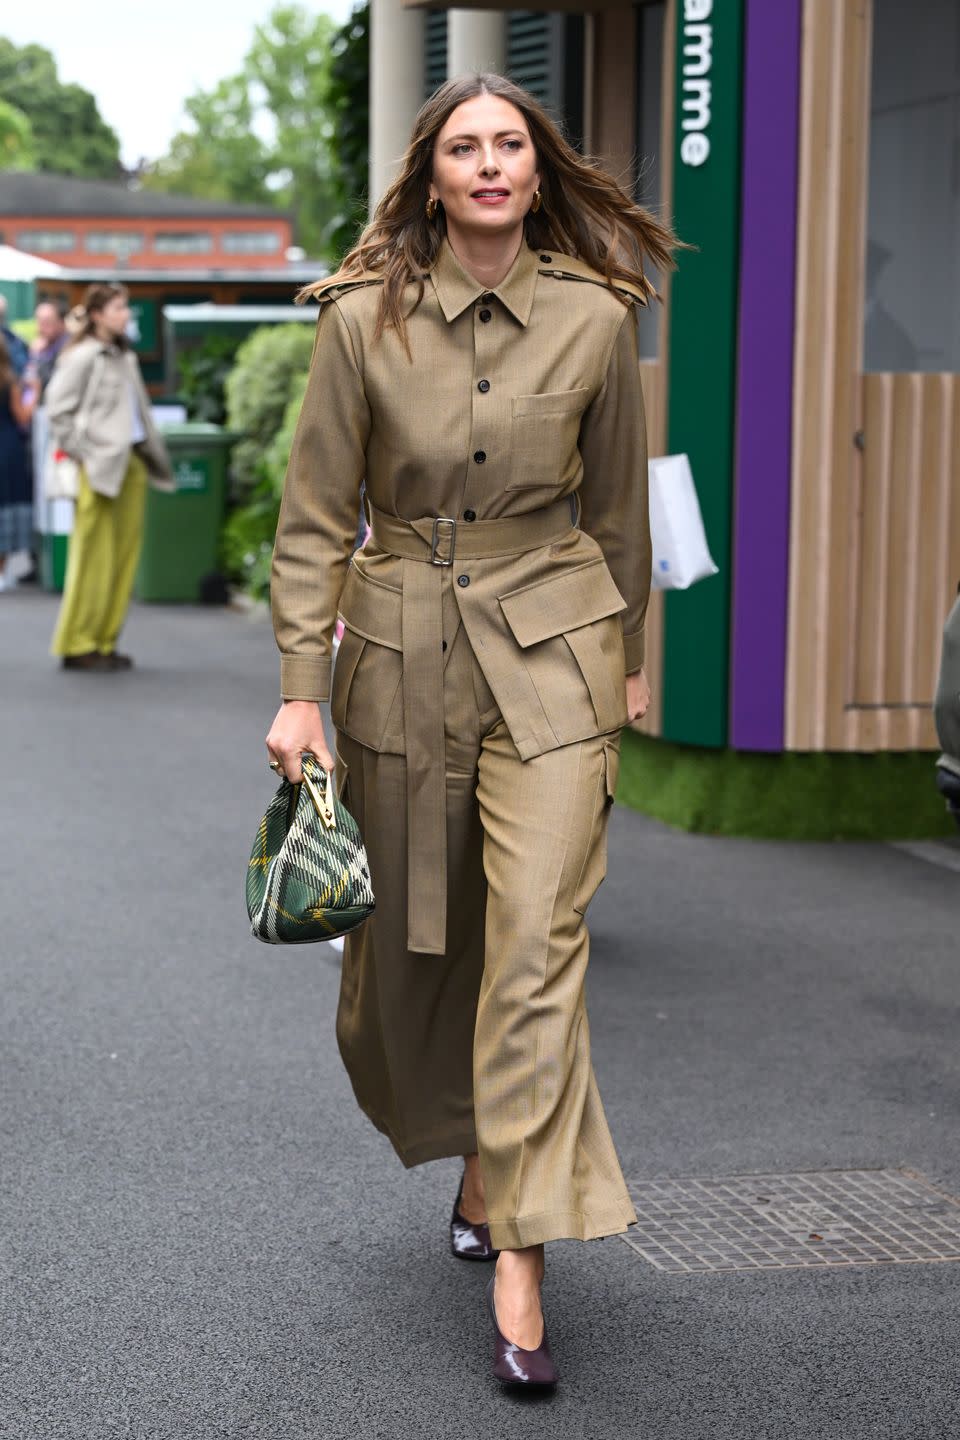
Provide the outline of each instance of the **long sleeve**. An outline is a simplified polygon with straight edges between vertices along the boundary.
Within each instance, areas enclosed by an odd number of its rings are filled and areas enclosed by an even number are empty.
[[[97,356],[87,348],[76,347],[68,350],[60,356],[45,393],[45,404],[52,437],[56,447],[77,458],[76,424]]]
[[[635,314],[632,308],[626,314],[614,343],[603,387],[584,415],[579,440],[584,469],[581,491],[581,528],[600,545],[610,571],[627,605],[622,617],[627,674],[638,670],[644,662],[644,623],[650,587],[652,556],[649,526],[647,453],[645,414],[639,371],[639,355]]]
[[[327,302],[321,310],[308,383],[290,455],[274,551],[271,594],[274,631],[281,654],[281,693],[285,699],[325,700],[329,698],[332,646],[338,604],[357,530],[360,487],[365,473],[365,455],[371,416],[348,328],[335,302]]]

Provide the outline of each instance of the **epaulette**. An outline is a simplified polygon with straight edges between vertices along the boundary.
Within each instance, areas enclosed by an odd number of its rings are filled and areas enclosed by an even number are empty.
[[[556,278],[594,284],[606,289],[611,288],[605,276],[583,261],[569,256],[544,252],[538,254],[539,270],[542,275]],[[611,281],[613,289],[644,307],[648,304],[648,297],[652,290],[645,290],[642,286],[627,280],[616,277]]]
[[[361,272],[360,274],[340,280],[333,277],[329,283],[324,283],[321,289],[309,296],[321,305],[341,298],[352,291],[375,285],[381,285],[385,282],[383,274],[376,272]]]

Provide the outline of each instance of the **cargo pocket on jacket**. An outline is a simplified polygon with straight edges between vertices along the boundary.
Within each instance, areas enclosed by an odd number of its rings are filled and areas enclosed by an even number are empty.
[[[337,730],[375,751],[404,754],[402,699],[401,592],[367,579],[351,565],[339,607],[345,626],[334,666],[330,705],[331,717]]]
[[[573,390],[514,397],[512,401],[512,421],[510,443],[510,472],[505,487],[509,491],[542,488],[554,489],[566,481],[575,467],[581,421],[590,392],[586,387]]]
[[[564,745],[591,735],[614,731],[626,722],[625,669],[620,613],[626,605],[603,560],[595,560],[500,596],[500,605],[512,633],[523,654],[521,658],[556,742]]]
[[[609,739],[603,743],[600,770],[595,794],[594,819],[588,850],[575,891],[574,908],[584,916],[591,901],[607,873],[609,815],[613,806],[619,769],[619,739]]]

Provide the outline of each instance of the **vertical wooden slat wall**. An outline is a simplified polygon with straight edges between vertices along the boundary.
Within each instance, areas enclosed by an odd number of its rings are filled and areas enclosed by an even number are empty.
[[[960,581],[960,376],[933,374],[870,374],[863,376],[863,459],[857,518],[853,688],[846,714],[850,746],[862,750],[937,747],[931,709],[937,679],[943,623]]]
[[[803,16],[790,568],[785,743],[789,749],[856,749],[846,706],[851,679],[853,500],[860,456],[854,440],[861,423],[862,304],[866,184],[869,138],[870,5],[867,0],[805,0]]]
[[[789,620],[785,736],[786,748],[872,751],[937,747],[931,709],[936,683],[942,626],[960,578],[960,376],[941,374],[863,374],[863,289],[870,126],[871,0],[805,0],[803,30]]]

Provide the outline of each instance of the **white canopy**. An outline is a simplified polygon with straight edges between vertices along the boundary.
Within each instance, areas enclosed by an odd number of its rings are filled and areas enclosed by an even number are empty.
[[[4,244],[0,244],[0,280],[13,281],[29,281],[41,278],[52,278],[62,274],[62,267],[55,263]]]

